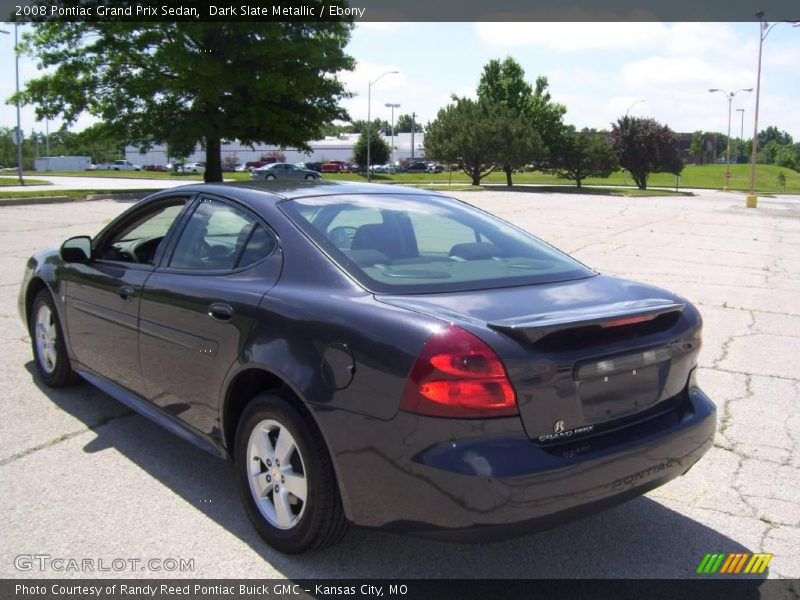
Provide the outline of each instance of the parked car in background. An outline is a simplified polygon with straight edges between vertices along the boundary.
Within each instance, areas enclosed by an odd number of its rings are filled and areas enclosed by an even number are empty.
[[[135,164],[127,160],[116,160],[112,162],[97,164],[94,170],[132,171],[140,171],[142,170],[141,166]]]
[[[150,165],[146,165],[142,168],[146,171],[157,172],[163,172],[167,171],[167,167],[163,165],[151,164]]]
[[[429,173],[440,173],[445,171],[444,165],[434,162],[430,162],[432,163],[428,163],[426,171]]]
[[[250,170],[262,167],[271,164],[277,163],[277,159],[272,157],[267,157],[267,158],[255,161],[249,161],[245,163],[245,167]]]
[[[419,161],[407,163],[405,167],[407,172],[414,173],[421,173],[427,171],[428,166],[425,162]]]
[[[293,180],[314,180],[320,178],[320,174],[309,169],[300,168],[295,165],[287,163],[275,163],[251,170],[251,179],[256,180],[282,180],[286,179]]]
[[[205,162],[190,162],[182,165],[178,167],[178,172],[183,173],[189,173],[196,174],[205,172]]]
[[[524,231],[457,199],[409,187],[324,182],[263,185],[250,183],[195,185],[164,190],[136,204],[93,237],[79,236],[28,258],[18,298],[18,311],[29,332],[37,381],[58,389],[82,379],[212,455],[232,459],[246,514],[262,537],[281,552],[296,553],[323,548],[341,539],[350,524],[460,540],[512,537],[603,510],[647,492],[687,472],[713,446],[717,409],[694,377],[701,344],[701,315],[687,299],[658,287],[598,273]],[[562,533],[581,550],[609,531],[601,521],[587,521]],[[163,510],[141,491],[139,519],[152,519]],[[614,518],[621,532],[629,524],[622,509]],[[31,426],[30,415],[19,412],[17,427]],[[539,538],[516,548],[540,551]],[[152,443],[144,430],[137,440],[145,449]],[[641,505],[632,509],[636,526],[642,523]],[[63,464],[58,477],[78,477]],[[110,504],[102,518],[111,523],[115,507]]]
[[[332,160],[326,162],[322,164],[321,168],[321,172],[326,173],[350,173],[350,164],[344,161]]]
[[[319,173],[322,172],[322,168],[323,162],[299,162],[295,164],[300,168],[311,170]]]

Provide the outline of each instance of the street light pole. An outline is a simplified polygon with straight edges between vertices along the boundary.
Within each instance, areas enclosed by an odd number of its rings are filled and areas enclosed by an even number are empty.
[[[745,108],[736,109],[736,111],[741,113],[740,140],[740,148],[737,154],[737,161],[738,163],[739,157],[743,155],[743,128],[744,116]]]
[[[370,137],[371,129],[371,87],[387,74],[396,74],[400,71],[387,71],[374,80],[368,83],[368,116],[366,129],[367,157],[367,175],[368,182],[371,182],[371,135]]]
[[[756,96],[754,119],[754,130],[751,147],[751,168],[749,189],[749,193],[746,199],[746,206],[749,208],[757,208],[757,197],[755,193],[756,164],[757,156],[758,134],[758,124],[762,57],[763,43],[769,33],[778,22],[769,25],[765,19],[765,15],[764,11],[759,11],[754,14],[759,20],[759,45],[757,75]],[[800,22],[795,22],[793,26],[797,28]]]
[[[394,109],[400,107],[400,104],[390,103],[386,103],[385,106],[391,108],[391,135],[390,158],[390,164],[394,165],[393,164],[394,137],[395,130],[394,119]]]
[[[728,120],[727,137],[726,160],[726,166],[725,183],[722,191],[730,191],[730,186],[729,184],[731,176],[730,167],[730,150],[731,146],[730,141],[731,117],[732,100],[738,93],[743,91],[747,92],[751,92],[753,88],[746,88],[740,89],[735,92],[726,92],[720,89],[712,88],[708,90],[710,93],[719,92],[724,94],[728,101]]]
[[[647,101],[644,99],[638,99],[632,103],[626,110],[626,115],[627,117],[629,113],[637,104],[641,103],[645,103]]]
[[[17,125],[16,142],[18,174],[20,185],[24,185],[22,158],[22,138],[21,119],[19,93],[19,62],[18,39],[18,24],[14,23],[14,41],[15,63],[16,95],[17,93],[16,106],[16,113]],[[0,33],[11,34],[6,30],[0,30]]]

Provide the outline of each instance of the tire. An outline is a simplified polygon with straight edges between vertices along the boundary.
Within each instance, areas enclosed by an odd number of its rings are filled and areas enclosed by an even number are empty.
[[[276,177],[273,175],[267,175],[265,178],[266,181],[272,181],[276,180]]]
[[[255,397],[245,410],[238,424],[235,441],[235,465],[238,484],[247,514],[257,531],[268,544],[283,553],[294,554],[325,548],[339,541],[349,527],[344,513],[333,467],[324,440],[314,424],[282,397],[265,393]]]
[[[311,174],[305,176],[306,181],[307,180],[314,180],[317,178],[313,175],[309,175]]]
[[[34,359],[38,374],[48,387],[58,388],[74,385],[80,381],[79,376],[72,370],[64,341],[61,325],[51,295],[48,290],[40,290],[34,299],[29,317],[29,329]]]

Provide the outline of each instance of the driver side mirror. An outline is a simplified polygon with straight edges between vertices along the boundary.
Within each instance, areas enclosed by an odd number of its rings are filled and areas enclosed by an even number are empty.
[[[62,260],[67,263],[72,262],[84,263],[89,261],[92,255],[91,238],[88,236],[78,236],[67,239],[62,245],[60,249],[60,255]]]

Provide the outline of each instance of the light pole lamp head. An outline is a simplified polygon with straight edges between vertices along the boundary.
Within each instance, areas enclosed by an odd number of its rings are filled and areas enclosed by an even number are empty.
[[[716,88],[710,88],[708,91],[711,93],[721,91],[720,89]]]

